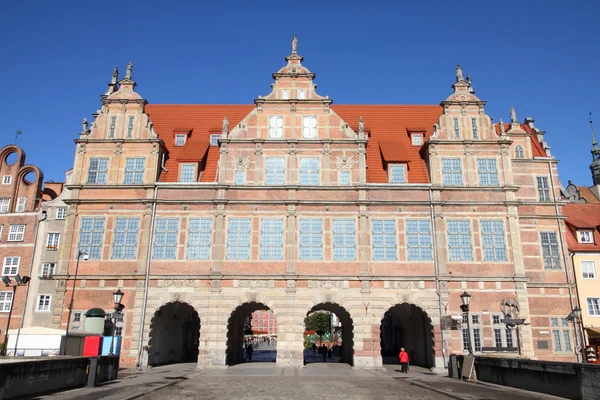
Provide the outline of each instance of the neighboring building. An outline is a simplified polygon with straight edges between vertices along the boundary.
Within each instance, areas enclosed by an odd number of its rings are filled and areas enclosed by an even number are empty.
[[[112,292],[118,288],[125,292],[122,365],[142,365],[194,360],[203,366],[241,363],[245,320],[256,310],[271,310],[277,321],[277,365],[303,366],[304,316],[318,309],[333,312],[342,324],[343,360],[359,368],[380,367],[383,353],[408,348],[414,365],[443,368],[449,354],[466,351],[469,337],[475,352],[501,355],[520,344],[522,356],[557,361],[575,361],[573,329],[562,319],[570,313],[575,296],[564,236],[565,229],[556,160],[531,118],[520,124],[511,108],[511,124],[493,124],[469,81],[458,67],[450,96],[438,105],[334,105],[332,99],[315,93],[314,74],[304,67],[294,44],[286,65],[273,75],[272,92],[246,105],[150,105],[135,91],[131,63],[121,81],[116,69],[91,127],[85,121],[78,140],[67,195],[60,199],[68,208],[54,277],[57,285],[53,300],[53,326],[65,328],[79,251],[89,254],[89,260],[80,262],[73,310],[112,309]],[[459,332],[442,321],[460,314],[461,292],[471,293],[471,331]],[[519,306],[519,316],[528,322],[520,330],[520,341],[502,322],[501,302],[508,299]],[[562,333],[558,341],[553,341],[553,325]]]
[[[269,311],[256,311],[252,313],[252,331],[256,333],[270,335],[277,335],[277,321],[273,312]]]

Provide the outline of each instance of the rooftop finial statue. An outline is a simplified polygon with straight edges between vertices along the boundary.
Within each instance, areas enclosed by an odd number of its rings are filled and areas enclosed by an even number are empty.
[[[132,70],[133,66],[132,62],[127,63],[126,72],[125,78],[128,79],[132,79]]]
[[[297,48],[298,40],[295,34],[292,39],[292,53],[295,54],[297,53]]]
[[[504,122],[503,122],[502,118],[500,118],[499,123],[499,125],[501,136],[505,136],[506,133],[505,130]]]
[[[114,70],[113,71],[111,82],[111,84],[116,84],[118,80],[118,66],[115,66]]]
[[[471,79],[470,74],[467,74],[466,77],[466,81],[470,86],[472,82]]]
[[[84,116],[82,123],[82,132],[86,134],[89,130],[89,125],[87,120]]]
[[[225,116],[223,120],[222,129],[223,132],[228,132],[229,128],[229,122],[227,116]]]
[[[456,69],[456,80],[459,81],[463,81],[463,72],[459,64],[457,64]]]
[[[510,115],[511,123],[516,123],[518,122],[516,114],[516,110],[515,109],[511,104],[510,109]]]
[[[359,124],[358,129],[359,133],[364,133],[364,121],[361,115],[359,118]]]

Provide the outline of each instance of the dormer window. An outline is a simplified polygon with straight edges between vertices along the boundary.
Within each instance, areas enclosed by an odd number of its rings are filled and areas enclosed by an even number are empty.
[[[579,237],[579,242],[582,243],[593,243],[593,232],[591,231],[578,231]]]
[[[218,146],[219,142],[219,140],[221,136],[220,134],[211,134],[210,137],[210,146]]]
[[[423,134],[419,133],[415,133],[411,134],[411,141],[413,146],[422,146],[423,142]]]
[[[287,89],[283,89],[282,92],[282,99],[286,100],[289,99],[289,90]]]
[[[179,146],[177,147],[184,146],[185,144],[187,139],[187,135],[185,134],[176,134],[175,137],[175,146]]]
[[[301,89],[299,90],[298,91],[298,99],[302,100],[306,99],[306,90],[302,89]]]
[[[392,164],[388,166],[388,177],[390,183],[399,184],[406,183],[406,172],[405,174],[406,169],[404,164]]]

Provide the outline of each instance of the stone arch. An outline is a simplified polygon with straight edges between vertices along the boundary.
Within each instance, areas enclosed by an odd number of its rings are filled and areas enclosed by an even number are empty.
[[[176,300],[164,304],[156,310],[151,319],[148,346],[148,364],[152,366],[184,362],[197,362],[198,358],[200,327],[200,319],[198,313],[193,306],[186,302]]]
[[[384,364],[399,364],[398,355],[401,347],[404,347],[409,354],[411,364],[429,368],[435,367],[435,357],[434,324],[431,318],[422,306],[411,303],[404,302],[393,305],[385,312],[381,321],[380,335],[381,351],[382,360]]]
[[[17,157],[16,161],[17,165],[21,166],[24,164],[25,156],[25,152],[19,147],[15,145],[8,145],[0,150],[0,162],[2,165],[11,166],[15,165],[15,163],[8,164],[7,159],[11,154],[16,153]]]
[[[248,318],[253,312],[261,310],[272,311],[270,307],[266,304],[253,299],[238,305],[231,313],[228,320],[227,329],[227,336],[225,360],[226,365],[231,366],[245,362],[244,355],[244,336],[249,328],[246,326]],[[275,319],[277,315],[274,311]]]
[[[41,170],[37,167],[33,165],[29,164],[21,167],[18,172],[17,176],[17,180],[20,184],[31,185],[35,185],[39,182],[43,181],[43,174]],[[35,173],[35,179],[32,181],[28,181],[24,178],[30,173]]]
[[[349,363],[352,367],[354,364],[354,322],[348,310],[338,303],[327,301],[316,304],[308,310],[307,309],[306,315],[316,311],[329,311],[335,314],[340,320],[342,326],[341,337],[342,335],[341,362]]]

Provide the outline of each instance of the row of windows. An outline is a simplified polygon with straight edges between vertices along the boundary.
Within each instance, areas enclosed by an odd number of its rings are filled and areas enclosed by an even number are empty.
[[[106,184],[108,171],[109,158],[101,157],[93,157],[89,159],[87,179],[87,184]],[[136,157],[134,158],[126,158],[123,184],[142,184],[145,170],[145,158],[141,157]]]
[[[9,212],[10,208],[10,198],[0,198],[0,214],[7,213]],[[15,212],[24,212],[26,207],[27,198],[25,197],[18,197]]]
[[[14,225],[10,225],[9,228],[9,232],[7,240],[10,242],[15,241],[23,241],[25,232],[26,225],[22,224],[16,224]],[[4,225],[0,225],[0,241],[2,240],[3,226]]]
[[[126,129],[125,138],[132,138],[133,136],[133,132],[135,117],[133,116],[128,116],[127,119],[127,125]],[[117,116],[113,115],[110,118],[110,120],[108,128],[108,137],[110,138],[114,138],[115,136],[115,132],[116,126]]]
[[[483,325],[480,314],[470,314],[471,319],[470,330],[466,329],[467,323],[466,315],[463,314],[463,324],[462,337],[463,351],[467,352],[469,348],[469,339],[472,346],[472,350],[477,353],[482,351],[484,346]],[[494,347],[498,348],[515,347],[515,334],[513,330],[508,328],[502,321],[503,318],[501,314],[491,314],[491,330],[492,336],[491,341]]]
[[[0,312],[10,312],[12,307],[13,297],[13,292],[4,291],[6,292],[0,292]],[[36,307],[36,311],[50,311],[51,301],[51,295],[41,294],[43,295],[38,295],[37,300]]]

